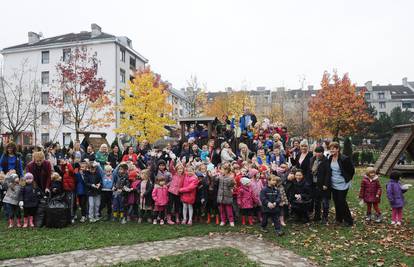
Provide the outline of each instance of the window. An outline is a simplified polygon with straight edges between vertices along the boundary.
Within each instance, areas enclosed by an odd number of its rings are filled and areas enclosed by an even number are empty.
[[[41,74],[41,84],[44,85],[48,85],[49,83],[49,72],[47,71],[43,72]]]
[[[125,70],[121,69],[120,70],[120,81],[121,83],[125,83]]]
[[[386,107],[386,103],[384,102],[379,102],[379,108],[381,109],[385,109]]]
[[[402,105],[403,110],[404,109],[408,108],[412,108],[412,103],[410,102],[403,102]]]
[[[42,133],[41,136],[41,142],[43,145],[49,142],[50,139],[49,134],[50,133]]]
[[[64,145],[66,147],[70,145],[71,139],[71,133],[63,133],[63,147]]]
[[[42,51],[41,54],[42,58],[41,56],[41,60],[42,64],[48,64],[49,62],[49,55],[50,55],[49,51]]]
[[[372,97],[371,96],[370,93],[365,93],[365,99],[368,100]]]
[[[70,112],[63,112],[63,124],[66,125],[71,124],[71,116]]]
[[[41,95],[41,104],[44,105],[48,105],[49,103],[49,92],[42,92]]]
[[[130,68],[131,70],[135,70],[136,68],[136,59],[134,57],[130,57]]]
[[[69,93],[65,92],[63,92],[63,98],[64,104],[70,104],[71,102],[71,95]]]
[[[67,48],[63,49],[63,58],[62,56],[63,61],[67,63],[69,61],[71,54],[71,50],[70,48]]]
[[[385,99],[385,95],[382,91],[381,93],[378,93],[378,98],[381,99]]]
[[[126,54],[124,49],[121,49],[120,52],[120,57],[122,62],[125,62],[125,54]]]
[[[50,120],[49,117],[49,112],[44,112],[42,113],[41,114],[41,125],[49,125]]]

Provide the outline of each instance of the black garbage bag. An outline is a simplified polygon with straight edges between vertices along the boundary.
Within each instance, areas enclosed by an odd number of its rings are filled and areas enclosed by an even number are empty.
[[[48,206],[48,200],[46,197],[39,199],[39,204],[36,212],[35,219],[35,226],[41,228],[39,227],[43,227],[45,225],[46,209]]]
[[[50,200],[46,209],[46,227],[53,228],[62,228],[67,226],[70,222],[70,209],[63,196],[57,196],[59,197],[55,197]]]

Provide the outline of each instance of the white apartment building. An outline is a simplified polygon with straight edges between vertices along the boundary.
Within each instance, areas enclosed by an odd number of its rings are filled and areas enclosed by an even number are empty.
[[[5,48],[0,52],[3,56],[3,71],[5,79],[13,75],[14,69],[19,68],[23,60],[27,59],[31,68],[36,69],[36,79],[41,87],[41,105],[37,111],[42,113],[36,127],[29,128],[22,139],[21,145],[31,145],[35,143],[32,137],[37,136],[36,144],[54,141],[67,146],[71,140],[75,140],[76,133],[72,122],[63,115],[58,116],[50,109],[49,96],[52,87],[57,79],[56,65],[66,57],[70,51],[76,47],[86,47],[91,54],[95,52],[100,62],[98,69],[98,77],[105,79],[105,90],[112,92],[112,103],[117,106],[120,102],[120,90],[126,86],[128,80],[132,78],[136,69],[144,66],[149,61],[133,49],[131,40],[124,36],[117,36],[102,32],[101,28],[96,24],[91,24],[91,31],[83,31],[79,33],[71,33],[43,39],[38,33],[28,32],[28,42],[23,44]],[[107,132],[107,141],[114,141],[115,135],[114,129],[120,124],[120,114],[116,111],[115,120],[109,127],[100,129],[92,128],[87,131]],[[33,129],[38,129],[35,135]],[[32,138],[27,138],[28,134]]]

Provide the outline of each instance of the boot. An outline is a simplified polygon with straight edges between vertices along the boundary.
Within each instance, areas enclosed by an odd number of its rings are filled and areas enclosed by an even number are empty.
[[[24,217],[24,221],[23,228],[27,228],[28,226],[28,217]]]
[[[253,216],[248,216],[248,222],[251,227],[253,224]]]
[[[281,226],[286,226],[284,219],[284,216],[280,216],[280,222]]]
[[[219,220],[219,216],[217,215],[215,216],[216,220],[216,225],[219,225],[220,224]]]
[[[21,218],[17,218],[17,227],[20,228],[22,227],[21,220]]]
[[[167,216],[167,224],[172,225],[176,224],[171,220],[171,216],[169,213]]]
[[[112,219],[114,222],[117,221],[118,216],[118,212],[113,212],[113,216]]]
[[[242,224],[243,226],[246,225],[246,220],[245,216],[243,216],[241,217],[242,221]]]
[[[206,223],[209,224],[211,223],[211,215],[209,212],[207,215],[207,219]]]
[[[29,218],[29,223],[30,227],[33,227],[31,228],[35,227],[34,222],[33,223],[34,218],[35,217],[31,216]]]
[[[9,228],[13,228],[14,226],[14,220],[13,219],[9,219],[8,222],[9,222],[8,227]]]

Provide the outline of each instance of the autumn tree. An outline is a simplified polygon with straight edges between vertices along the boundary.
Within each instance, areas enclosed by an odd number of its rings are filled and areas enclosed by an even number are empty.
[[[30,127],[33,127],[35,134],[35,141],[36,139],[36,122],[39,118],[41,114],[37,109],[40,103],[40,93],[41,89],[36,79],[37,70],[29,66],[28,59],[24,59],[11,75],[6,77],[1,73],[2,68],[0,65],[0,106],[2,117],[1,115],[0,125],[4,127],[10,134],[14,142],[16,142],[19,135]]]
[[[112,107],[111,93],[105,89],[105,82],[102,78],[98,77],[98,67],[100,63],[96,53],[90,54],[85,46],[80,47],[76,47],[60,62],[56,65],[57,73],[57,84],[54,88],[55,90],[50,97],[51,104],[58,112],[61,117],[64,117],[71,122],[70,124],[76,132],[76,139],[79,140],[79,132],[94,128],[108,127],[110,123],[114,121],[114,114]]]
[[[128,85],[121,93],[123,100],[118,110],[125,115],[121,119],[120,125],[116,132],[135,137],[137,141],[147,140],[152,143],[166,134],[165,124],[166,125],[175,123],[168,117],[173,108],[167,103],[168,94],[166,84],[161,81],[160,75],[153,73],[148,66],[136,72],[134,79],[128,82]]]
[[[223,115],[236,116],[234,117],[238,118],[243,114],[245,106],[249,108],[251,112],[254,112],[254,108],[255,106],[247,91],[233,91],[231,92],[226,92],[220,95],[215,98],[213,103],[209,104],[206,108],[205,114],[211,116],[220,117]]]
[[[344,136],[351,135],[359,130],[359,125],[363,122],[372,122],[373,118],[367,113],[367,106],[364,99],[364,91],[357,92],[354,84],[352,84],[347,73],[341,79],[335,71],[331,78],[329,73],[325,72],[322,79],[321,88],[315,97],[310,100],[309,107],[309,114],[312,126],[312,134],[319,137],[328,134],[332,135],[336,139],[340,136]]]

